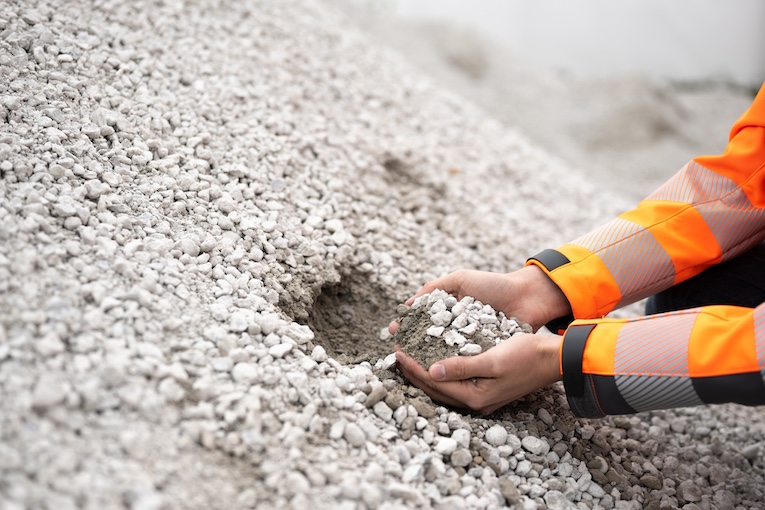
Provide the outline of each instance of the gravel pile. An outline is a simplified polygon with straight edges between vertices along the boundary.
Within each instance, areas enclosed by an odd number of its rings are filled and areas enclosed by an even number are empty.
[[[622,204],[615,198],[594,199],[582,178],[368,41],[329,6],[308,0],[234,2],[14,0],[0,4],[0,383],[0,507],[4,509],[336,508],[498,508],[510,502],[521,508],[755,507],[762,498],[761,425],[756,412],[736,407],[703,408],[592,422],[573,420],[559,387],[549,388],[490,417],[476,417],[432,404],[418,389],[375,375],[374,365],[392,350],[378,333],[395,315],[395,307],[427,279],[461,266],[501,271],[515,268],[529,254],[562,241],[612,215]]]

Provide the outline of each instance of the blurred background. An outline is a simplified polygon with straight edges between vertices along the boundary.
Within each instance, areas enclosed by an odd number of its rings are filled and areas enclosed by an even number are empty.
[[[724,149],[730,127],[746,109],[765,78],[765,3],[760,0],[676,0],[672,2],[657,0],[536,0],[532,2],[513,0],[329,0],[342,7],[361,29],[410,61],[416,69],[432,76],[435,81],[484,109],[490,115],[529,137],[532,141],[611,191],[636,201],[644,197],[696,155],[718,153]]]
[[[760,0],[674,0],[670,2],[662,0],[536,0],[532,2],[516,0],[376,0],[377,7],[403,19],[453,23],[479,31],[545,68],[563,70],[582,77],[630,73],[639,73],[655,78],[679,81],[719,81],[757,88],[765,77],[765,4]]]

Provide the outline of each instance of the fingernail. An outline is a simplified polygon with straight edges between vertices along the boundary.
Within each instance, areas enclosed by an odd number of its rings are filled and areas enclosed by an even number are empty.
[[[432,377],[436,380],[443,380],[446,376],[446,372],[445,367],[441,364],[434,364],[429,371]]]

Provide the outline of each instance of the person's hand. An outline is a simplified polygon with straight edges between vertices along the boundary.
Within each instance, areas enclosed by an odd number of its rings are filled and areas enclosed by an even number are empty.
[[[488,304],[498,311],[502,311],[508,317],[514,317],[523,322],[530,324],[534,331],[551,320],[569,314],[572,310],[565,295],[539,267],[531,265],[510,273],[496,273],[462,269],[428,282],[413,296],[406,301],[406,305],[411,305],[417,297],[437,289],[445,291],[460,299],[466,296],[471,296],[484,304]],[[388,328],[394,335],[399,325],[393,321]]]
[[[427,371],[415,361],[397,348],[396,357],[398,368],[411,383],[421,389],[435,401],[459,408],[465,408],[487,414],[536,390],[560,380],[559,351],[562,338],[557,335],[524,334],[515,336],[476,356],[458,356],[435,362]]]

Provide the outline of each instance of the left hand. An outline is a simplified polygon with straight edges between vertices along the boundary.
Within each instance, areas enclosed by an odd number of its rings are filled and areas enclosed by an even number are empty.
[[[436,362],[427,371],[415,361],[397,348],[396,355],[398,369],[414,385],[421,389],[434,400],[454,407],[470,409],[484,414],[488,414],[513,401],[561,379],[559,360],[559,352],[562,339],[559,335],[525,334],[515,336],[476,356],[456,356]]]

